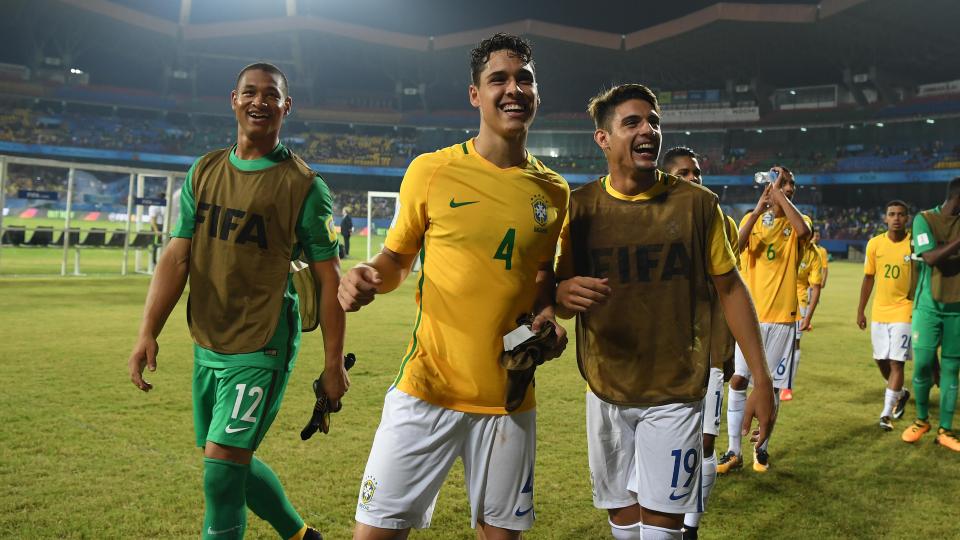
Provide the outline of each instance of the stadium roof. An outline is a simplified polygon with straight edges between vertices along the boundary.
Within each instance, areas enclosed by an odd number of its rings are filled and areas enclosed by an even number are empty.
[[[873,71],[885,84],[906,86],[960,78],[960,37],[953,26],[960,17],[960,1],[926,0],[922,3],[897,0],[818,0],[719,2],[704,0],[660,3],[620,0],[602,2],[532,0],[525,2],[494,0],[467,3],[438,0],[189,0],[156,2],[152,0],[15,0],[0,25],[3,36],[0,61],[32,65],[40,55],[65,54],[92,75],[91,83],[156,89],[165,70],[194,68],[202,94],[220,94],[231,85],[231,75],[249,61],[267,59],[292,69],[294,83],[318,87],[322,91],[392,92],[399,87],[426,85],[436,108],[463,108],[467,73],[466,51],[482,38],[500,30],[527,35],[534,43],[540,83],[553,94],[545,94],[545,109],[580,110],[587,97],[606,85],[630,80],[665,89],[724,88],[734,83],[751,81],[770,87],[842,83],[844,73]]]

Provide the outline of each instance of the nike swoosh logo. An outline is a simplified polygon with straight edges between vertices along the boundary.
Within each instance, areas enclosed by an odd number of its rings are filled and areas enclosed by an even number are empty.
[[[451,208],[457,208],[463,206],[474,204],[478,203],[480,201],[473,201],[455,202],[455,198],[451,198],[450,202],[449,204]]]
[[[250,426],[235,428],[232,427],[228,425],[225,429],[225,432],[229,434],[240,432],[245,430],[250,429]]]
[[[233,531],[241,528],[241,525],[238,525],[227,529],[219,530],[214,530],[208,526],[207,534],[212,535],[218,535]]]
[[[669,497],[669,499],[674,501],[679,500],[687,496],[691,492],[687,492],[680,495],[676,495],[676,493],[672,492]]]
[[[522,517],[529,513],[533,508],[531,507],[527,509],[522,511],[518,508],[515,512],[516,517]]]

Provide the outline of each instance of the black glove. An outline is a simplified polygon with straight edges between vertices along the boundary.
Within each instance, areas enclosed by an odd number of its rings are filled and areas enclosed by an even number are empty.
[[[554,356],[554,350],[560,347],[554,325],[546,321],[541,327],[538,333],[512,349],[501,353],[500,363],[507,371],[507,383],[505,399],[505,407],[508,412],[516,410],[522,403],[525,397],[527,389],[533,380],[536,367]],[[527,315],[518,319],[518,325],[531,325],[533,318]]]
[[[329,433],[330,419],[330,413],[334,413],[339,412],[342,407],[342,400],[337,402],[335,409],[331,404],[323,389],[322,374],[313,383],[314,393],[317,399],[310,420],[300,434],[302,440],[308,440],[318,430],[325,434]],[[344,365],[346,370],[351,369],[357,360],[353,353],[348,353],[344,358]]]

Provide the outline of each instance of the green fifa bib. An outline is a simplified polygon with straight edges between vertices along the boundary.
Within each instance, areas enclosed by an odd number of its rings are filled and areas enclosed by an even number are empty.
[[[242,171],[229,161],[231,148],[209,153],[198,161],[193,174],[193,187],[196,204],[196,225],[191,247],[188,321],[192,336],[199,346],[224,354],[250,353],[263,348],[274,334],[287,285],[292,256],[296,242],[296,226],[301,208],[312,185],[315,174],[301,159],[293,155],[266,170]]]
[[[714,318],[708,270],[710,228],[717,214],[717,197],[705,189],[671,177],[665,192],[648,200],[627,202],[612,197],[598,181],[572,191],[570,203],[570,234],[575,275],[608,278],[612,293],[605,303],[577,316],[576,326],[578,363],[582,374],[595,394],[606,402],[629,406],[644,406],[697,401],[704,396],[709,372]]]

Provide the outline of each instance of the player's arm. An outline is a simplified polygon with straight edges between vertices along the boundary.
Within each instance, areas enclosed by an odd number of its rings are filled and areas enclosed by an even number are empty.
[[[774,398],[772,382],[765,358],[760,333],[758,319],[752,299],[735,266],[735,260],[724,231],[724,217],[718,206],[709,232],[708,261],[707,269],[715,286],[729,328],[743,353],[753,377],[754,391],[748,400],[743,423],[740,428],[745,434],[749,429],[754,416],[758,417],[759,427],[758,438],[761,443],[765,441],[773,427],[774,417]]]
[[[753,229],[760,216],[768,210],[772,203],[771,195],[772,189],[772,184],[768,184],[765,188],[755,208],[742,223],[738,233],[737,251],[742,252],[748,247]]]
[[[564,319],[570,319],[578,313],[585,312],[595,306],[604,302],[611,292],[607,278],[596,278],[585,276],[575,276],[573,256],[569,230],[570,226],[568,214],[561,229],[555,279],[559,282],[555,290],[556,315]]]
[[[820,298],[822,286],[821,284],[811,284],[810,289],[810,296],[806,314],[801,322],[800,331],[808,331],[811,327],[812,319]]]
[[[556,321],[555,299],[556,281],[553,266],[553,260],[542,263],[536,277],[537,297],[534,309],[535,316],[530,328],[536,334],[544,323],[554,324],[557,338],[557,347],[550,352],[546,360],[558,357],[563,351],[567,343],[567,330]]]
[[[865,313],[866,306],[875,284],[876,260],[876,249],[877,241],[873,239],[868,242],[865,252],[864,267],[864,277],[861,286],[860,296],[857,311],[857,324],[861,330],[865,329],[867,325]]]
[[[343,355],[345,332],[345,314],[338,300],[338,287],[341,279],[340,270],[340,261],[337,256],[326,260],[310,263],[313,277],[320,291],[319,320],[324,344],[324,375],[322,379],[325,392],[328,398],[334,401],[339,400],[347,390],[350,384],[344,364]]]
[[[810,228],[799,211],[780,189],[786,180],[787,176],[782,168],[774,166],[772,170],[776,171],[778,175],[776,180],[770,193],[771,200],[783,210],[785,216],[791,224],[796,232],[798,240],[802,243],[811,237],[812,233]]]
[[[357,265],[345,273],[340,283],[339,294],[340,303],[344,310],[349,312],[356,311],[373,301],[376,294],[385,294],[397,288],[410,272],[414,261],[421,249],[429,223],[427,208],[427,194],[430,181],[440,165],[429,155],[422,155],[414,160],[408,168],[401,183],[398,205],[399,209],[394,226],[390,229],[383,249],[368,261]]]
[[[744,423],[741,427],[742,432],[746,435],[754,416],[758,419],[759,426],[758,445],[765,441],[772,429],[775,420],[773,387],[765,356],[760,334],[758,318],[749,292],[735,268],[724,274],[711,276],[718,294],[728,326],[742,352],[752,375],[754,390],[748,401],[744,416]]]
[[[829,272],[827,267],[824,267],[822,271],[822,278],[821,289],[825,288],[827,283],[828,274]]]
[[[862,281],[859,302],[857,310],[857,324],[861,330],[865,329],[867,325],[867,322],[865,314],[865,309],[874,286],[875,276],[871,274],[865,274]]]
[[[343,310],[349,312],[357,311],[372,302],[377,294],[384,294],[395,290],[409,274],[417,254],[403,254],[395,252],[385,247],[376,255],[368,261],[357,265],[345,273],[340,282],[338,294],[339,302]]]
[[[184,183],[181,189],[180,202],[181,211],[176,226],[173,230],[171,240],[158,261],[148,292],[144,313],[137,342],[128,360],[128,369],[132,382],[143,391],[149,391],[153,386],[141,376],[145,366],[151,371],[156,371],[158,349],[157,338],[162,330],[169,315],[183,293],[189,273],[189,264],[195,221],[195,201],[192,184],[192,178],[196,162],[187,171]]]
[[[144,312],[137,341],[128,360],[128,368],[131,380],[138,388],[146,392],[154,386],[143,378],[143,371],[146,366],[151,371],[155,371],[157,366],[157,356],[159,348],[157,340],[170,314],[183,293],[189,273],[189,263],[192,240],[188,238],[176,238],[171,239],[158,262],[147,295]]]
[[[960,251],[960,237],[952,241],[943,245],[921,253],[924,262],[931,266],[935,266],[943,270],[942,266],[947,260],[947,259]]]

